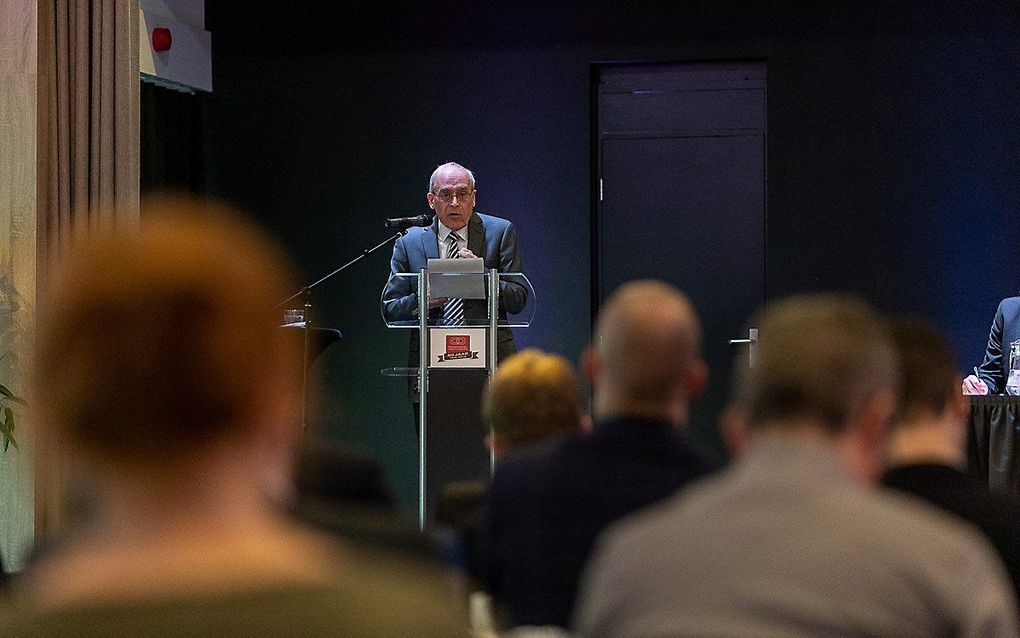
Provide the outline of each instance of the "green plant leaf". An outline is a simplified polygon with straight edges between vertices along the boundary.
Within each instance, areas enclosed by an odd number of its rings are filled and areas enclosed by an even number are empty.
[[[0,401],[7,400],[27,407],[28,405],[26,401],[16,395],[8,388],[4,384],[0,384],[0,395],[2,395]]]
[[[11,444],[18,448],[17,442],[14,436],[15,421],[12,409],[8,406],[4,406],[3,412],[4,416],[2,422],[0,422],[0,432],[3,436],[4,451],[6,452]]]

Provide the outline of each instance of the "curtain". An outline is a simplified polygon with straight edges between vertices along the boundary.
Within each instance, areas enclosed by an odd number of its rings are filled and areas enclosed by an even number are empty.
[[[40,314],[46,311],[46,285],[52,270],[76,239],[111,227],[138,224],[139,176],[139,6],[137,0],[40,0],[38,7],[38,174],[37,211],[39,275],[38,306]],[[67,472],[59,451],[41,427],[36,435],[36,529],[41,535],[58,529],[64,504],[62,494]]]

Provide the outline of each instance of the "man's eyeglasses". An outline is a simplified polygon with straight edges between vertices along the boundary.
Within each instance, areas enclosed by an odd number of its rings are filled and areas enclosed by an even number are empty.
[[[471,190],[445,191],[433,192],[435,197],[444,203],[449,203],[456,197],[458,201],[462,201],[472,195],[475,191]]]

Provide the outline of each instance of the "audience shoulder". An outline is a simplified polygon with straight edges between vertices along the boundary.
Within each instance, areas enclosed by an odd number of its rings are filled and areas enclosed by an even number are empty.
[[[627,618],[644,593],[634,589],[633,574],[654,574],[660,566],[657,553],[648,549],[663,546],[673,535],[675,530],[669,523],[677,513],[686,494],[697,487],[684,486],[674,496],[645,507],[613,522],[598,535],[579,582],[578,596],[571,625],[580,636],[606,636],[619,634],[617,623],[620,618]]]
[[[985,536],[976,526],[956,515],[909,493],[892,490],[881,490],[874,493],[875,506],[873,514],[876,520],[875,531],[880,536],[886,533],[892,535],[894,530],[909,530],[909,537],[904,546],[920,552],[931,552],[934,548],[947,562],[953,559],[970,560],[974,557],[987,557],[991,563],[998,565],[997,553]]]
[[[940,603],[954,612],[954,616],[966,623],[1009,623],[1007,628],[975,635],[1020,635],[1014,590],[998,553],[984,534],[975,526],[963,519],[909,494],[884,490],[875,493],[875,542],[899,548],[898,552],[890,554],[902,561],[905,570],[920,566],[928,572],[929,583],[946,595]],[[961,635],[973,635],[965,630]]]

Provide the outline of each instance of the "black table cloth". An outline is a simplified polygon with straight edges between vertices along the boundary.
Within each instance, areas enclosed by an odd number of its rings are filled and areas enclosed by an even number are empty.
[[[983,396],[969,396],[971,407],[968,434],[968,473],[985,482],[992,491],[1014,495],[1020,495],[1020,423],[1020,396],[993,395]]]

